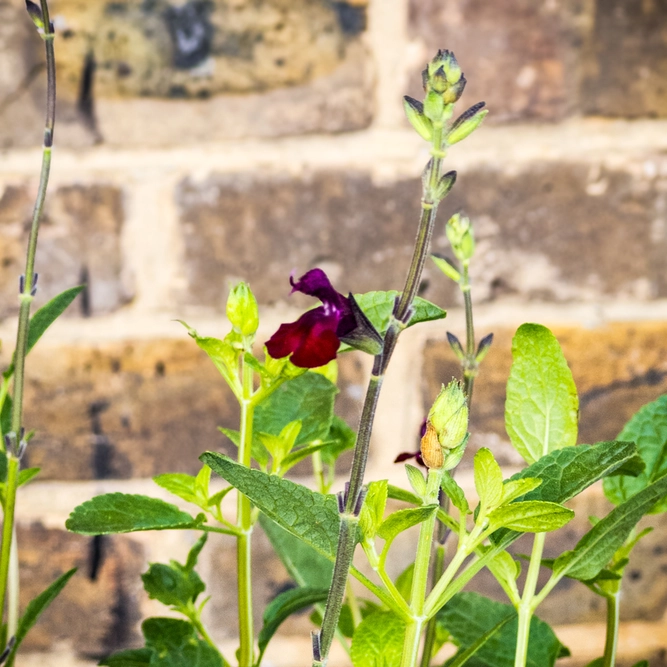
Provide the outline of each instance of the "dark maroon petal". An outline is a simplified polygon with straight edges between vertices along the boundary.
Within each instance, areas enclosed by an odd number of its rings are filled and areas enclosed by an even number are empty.
[[[419,453],[417,452],[404,452],[402,453],[401,453],[395,458],[394,463],[399,463],[408,460],[416,458]]]
[[[304,294],[318,298],[325,305],[340,311],[346,316],[349,312],[349,306],[346,298],[335,290],[325,273],[320,269],[316,268],[309,271],[305,274],[295,283],[290,276],[290,282],[293,288],[292,292],[298,291]]]

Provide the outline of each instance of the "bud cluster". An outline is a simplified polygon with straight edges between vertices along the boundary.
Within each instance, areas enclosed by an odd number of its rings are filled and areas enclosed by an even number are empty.
[[[455,213],[448,221],[445,228],[446,234],[456,258],[464,264],[469,263],[473,256],[475,248],[475,243],[471,221],[466,215],[459,213]]]

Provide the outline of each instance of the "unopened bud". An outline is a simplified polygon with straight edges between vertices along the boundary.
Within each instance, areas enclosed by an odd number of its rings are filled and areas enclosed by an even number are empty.
[[[439,269],[448,277],[454,281],[458,283],[461,279],[461,274],[451,261],[446,258],[435,255],[431,255],[431,258]]]
[[[467,110],[453,123],[451,128],[447,135],[447,143],[450,145],[457,143],[470,135],[482,122],[488,113],[488,111],[485,107],[485,102],[480,102]]]
[[[244,282],[240,282],[230,291],[226,308],[226,314],[235,331],[244,336],[251,336],[255,334],[257,330],[259,322],[259,318],[257,302],[248,284]]]
[[[438,202],[445,198],[449,193],[453,187],[456,181],[457,175],[457,171],[450,171],[443,175],[440,179],[436,187],[435,198]]]
[[[420,102],[408,96],[404,96],[404,109],[408,120],[412,126],[424,140],[431,141],[433,134],[433,129],[431,121],[424,115],[424,105]]]
[[[451,217],[446,225],[446,234],[452,246],[454,253],[459,260],[463,262],[469,261],[474,254],[475,244],[472,227],[470,220],[467,216],[458,213]]]
[[[494,334],[492,333],[486,336],[480,341],[475,357],[475,361],[479,364],[485,357],[488,353],[493,340]]]
[[[459,100],[465,88],[467,82],[466,77],[462,75],[460,79],[446,91],[443,95],[443,101],[447,104],[453,104]]]
[[[459,360],[463,361],[465,357],[465,353],[463,349],[462,345],[456,335],[451,332],[447,332],[446,334],[450,346]]]
[[[26,0],[26,8],[30,17],[34,24],[38,29],[43,30],[44,24],[42,12],[40,6],[30,0]]]
[[[423,461],[427,468],[440,469],[444,462],[443,451],[439,441],[437,432],[432,424],[429,420],[426,425],[426,431],[421,440],[421,444],[420,448]]]
[[[432,90],[430,90],[426,95],[424,101],[424,113],[427,118],[435,122],[442,122],[444,114],[445,104],[442,95]]]

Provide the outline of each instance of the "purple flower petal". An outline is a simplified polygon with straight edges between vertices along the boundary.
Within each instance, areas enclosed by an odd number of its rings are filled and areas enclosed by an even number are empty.
[[[305,274],[295,283],[290,276],[290,282],[293,288],[292,293],[297,291],[307,295],[316,297],[327,307],[340,311],[344,315],[350,314],[350,308],[346,297],[336,291],[326,275],[321,269],[316,268],[309,271]]]

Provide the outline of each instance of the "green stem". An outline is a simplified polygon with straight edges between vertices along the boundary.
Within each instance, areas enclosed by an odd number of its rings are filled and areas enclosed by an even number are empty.
[[[474,328],[472,304],[468,262],[463,262],[463,268],[462,279],[460,287],[463,294],[466,325],[466,353],[463,365],[464,392],[468,398],[469,407],[472,399],[475,378],[477,374],[477,369]]]
[[[531,619],[535,609],[534,600],[546,537],[546,533],[539,533],[535,535],[526,581],[522,597],[518,607],[518,622],[517,641],[515,657],[515,667],[525,667],[527,661]]]
[[[620,591],[606,595],[607,605],[607,613],[606,636],[603,667],[615,667],[618,639],[618,635],[620,615],[620,607],[619,603]]]
[[[240,532],[237,538],[238,612],[240,641],[239,658],[239,667],[252,667],[254,660],[254,641],[252,589],[251,542],[252,527],[252,505],[247,497],[239,492],[237,500],[237,526]],[[254,405],[251,399],[253,391],[253,369],[242,360],[243,398],[241,402],[241,428],[238,457],[238,461],[247,468],[251,468],[251,458]]]
[[[20,462],[16,455],[20,452],[22,428],[22,413],[30,308],[33,297],[35,259],[38,235],[49,179],[55,119],[56,86],[53,38],[47,1],[41,0],[41,11],[44,24],[42,36],[45,42],[47,77],[46,113],[41,171],[37,197],[35,203],[29,237],[23,286],[19,299],[20,304],[15,360],[11,431],[15,439],[16,452],[7,452],[8,464],[7,482],[5,488],[5,500],[2,545],[0,552],[0,626],[4,620],[4,610],[9,572],[9,565],[14,533],[14,518],[19,467]],[[18,590],[18,581],[13,581],[12,588]],[[18,610],[11,610],[10,617],[14,617]]]
[[[432,575],[432,587],[444,573],[446,549],[443,540],[444,535],[447,529],[444,523],[438,521],[437,528],[438,533]],[[424,645],[420,667],[429,667],[435,646],[436,632],[436,623],[435,618],[431,618],[427,624]]]
[[[414,667],[417,663],[421,633],[423,626],[427,619],[424,612],[432,544],[436,520],[435,512],[431,517],[421,524],[414,569],[411,593],[411,605],[412,619],[406,629],[402,656],[401,667]],[[442,470],[430,469],[428,474],[425,504],[436,504],[438,500],[438,493],[442,477]]]

